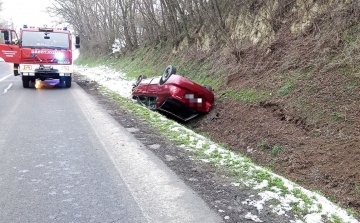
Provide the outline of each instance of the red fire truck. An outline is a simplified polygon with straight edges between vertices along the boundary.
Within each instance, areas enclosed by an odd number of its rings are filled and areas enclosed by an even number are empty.
[[[69,88],[71,85],[73,69],[72,60],[72,36],[70,31],[66,28],[52,28],[44,27],[38,28],[25,26],[20,29],[19,39],[15,30],[0,28],[2,35],[0,35],[0,55],[4,60],[5,62],[14,63],[14,75],[16,76],[20,75],[22,78],[23,88],[29,88],[30,82],[34,82],[38,79],[43,81],[47,79],[59,79],[60,85]],[[80,40],[79,36],[75,36],[75,48],[80,48]]]

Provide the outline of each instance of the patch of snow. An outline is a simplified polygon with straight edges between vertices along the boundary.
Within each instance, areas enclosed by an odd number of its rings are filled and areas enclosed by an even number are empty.
[[[255,222],[262,222],[264,221],[260,220],[258,216],[251,214],[253,213],[248,212],[244,217],[247,219],[251,220]]]
[[[252,153],[256,151],[256,150],[250,147],[247,147],[247,151],[248,153]]]
[[[200,160],[206,163],[210,163],[211,161],[208,159],[202,159]]]
[[[132,133],[139,132],[140,130],[136,128],[126,128],[126,130]]]
[[[131,96],[132,84],[137,80],[133,79],[128,79],[125,74],[114,70],[108,67],[103,65],[103,66],[96,67],[80,66],[74,66],[74,70],[79,73],[86,76],[92,81],[94,81],[110,90],[115,92],[119,94],[121,96],[125,98],[130,98]]]
[[[120,52],[121,44],[120,40],[119,39],[115,39],[114,43],[112,45],[112,51],[113,53],[118,52]]]
[[[158,144],[152,144],[154,145],[150,145],[148,146],[152,149],[158,149],[162,146]]]
[[[265,188],[268,186],[268,180],[263,180],[260,184],[256,185],[253,189],[258,190]]]

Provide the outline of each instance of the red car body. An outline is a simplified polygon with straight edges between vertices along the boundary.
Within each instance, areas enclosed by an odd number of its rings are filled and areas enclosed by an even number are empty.
[[[214,102],[214,95],[210,86],[202,86],[182,76],[175,74],[171,74],[168,76],[164,77],[164,75],[160,77],[146,79],[144,76],[140,76],[137,82],[134,86],[132,93],[133,99],[135,99],[141,104],[149,109],[161,111],[176,117],[184,121],[187,121],[195,117],[200,114],[205,114],[209,112]]]

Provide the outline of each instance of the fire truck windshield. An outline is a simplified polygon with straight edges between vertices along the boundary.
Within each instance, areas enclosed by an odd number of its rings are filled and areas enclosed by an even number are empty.
[[[22,35],[21,46],[23,48],[42,48],[69,49],[70,47],[68,34],[64,33],[46,32],[22,31]],[[45,36],[50,37],[48,38],[44,38]]]

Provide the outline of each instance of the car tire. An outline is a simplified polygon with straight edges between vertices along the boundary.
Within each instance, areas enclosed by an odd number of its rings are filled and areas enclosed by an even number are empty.
[[[26,76],[22,76],[23,89],[24,88],[29,88],[29,80],[30,82],[29,77]]]
[[[72,77],[70,76],[66,76],[65,79],[65,86],[66,88],[70,88],[72,84]]]
[[[142,80],[148,78],[144,75],[140,75],[136,81],[133,85],[132,91],[134,91],[135,88],[140,84]]]
[[[208,90],[211,91],[213,91],[212,87],[209,85],[204,85],[203,87]]]
[[[175,67],[171,65],[169,65],[165,70],[163,74],[160,79],[160,85],[162,85],[169,79],[172,74],[176,74],[176,67]]]

